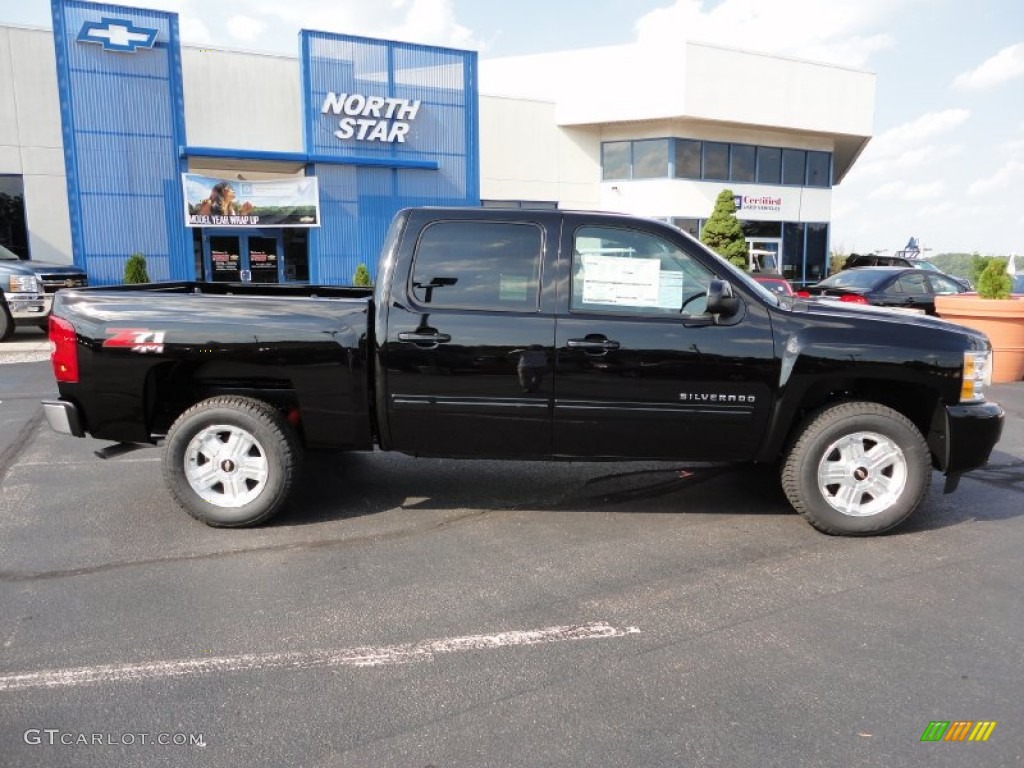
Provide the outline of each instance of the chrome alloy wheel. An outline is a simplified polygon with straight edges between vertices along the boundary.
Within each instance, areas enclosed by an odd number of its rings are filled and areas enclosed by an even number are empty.
[[[256,499],[265,488],[269,469],[266,452],[253,435],[240,427],[232,425],[211,425],[196,434],[189,443],[184,454],[185,475],[189,484],[198,496],[208,503],[222,507],[238,508]]]
[[[829,505],[843,514],[856,517],[866,517],[880,513],[896,503],[907,485],[908,473],[908,462],[901,448],[891,439],[881,434],[864,431],[847,435],[833,442],[824,452],[817,471],[818,486],[822,496]]]

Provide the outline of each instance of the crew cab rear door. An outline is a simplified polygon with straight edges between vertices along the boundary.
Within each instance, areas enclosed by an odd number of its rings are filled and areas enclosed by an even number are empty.
[[[397,254],[387,309],[379,376],[385,377],[379,390],[387,400],[381,429],[386,447],[420,455],[540,458],[551,455],[553,382],[554,288],[543,289],[545,271],[552,268],[558,249],[559,213],[467,209],[440,214],[414,210]]]
[[[705,312],[707,287],[718,275],[713,258],[672,228],[652,222],[608,218],[567,217],[563,232],[560,290],[556,335],[554,447],[557,455],[723,461],[748,459],[754,456],[765,431],[778,370],[768,309],[753,296],[737,293],[741,308],[735,316],[717,321]]]

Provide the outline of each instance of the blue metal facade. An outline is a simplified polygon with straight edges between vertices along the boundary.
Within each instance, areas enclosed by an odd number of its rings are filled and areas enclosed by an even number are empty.
[[[308,172],[319,177],[322,226],[311,232],[310,249],[319,256],[310,262],[310,282],[348,283],[360,262],[375,270],[376,256],[394,212],[410,205],[479,205],[479,150],[476,54],[472,52],[303,30],[301,38],[306,151],[314,162]],[[405,141],[376,142],[336,136],[340,115],[323,111],[328,94],[342,94],[420,102]]]
[[[87,269],[93,284],[114,284],[122,282],[125,259],[134,251],[145,254],[149,273],[154,280],[192,277],[194,270],[190,238],[183,224],[178,147],[185,143],[179,39],[176,14],[71,0],[51,0],[74,262]]]
[[[193,147],[187,146],[177,14],[74,0],[51,0],[74,260],[88,270],[93,284],[120,284],[128,255],[143,252],[152,280],[196,279],[192,231],[186,227],[180,178],[191,157],[202,157],[209,168],[218,158],[305,162],[307,175],[319,177],[321,226],[309,231],[309,278],[312,283],[349,284],[359,262],[374,270],[377,255],[393,213],[409,205],[479,205],[479,153],[477,67],[474,52],[308,31],[299,33],[305,152],[256,151],[229,147]],[[419,104],[401,137],[340,139],[336,133],[345,114],[324,113],[323,105],[329,94],[358,94],[360,98]]]

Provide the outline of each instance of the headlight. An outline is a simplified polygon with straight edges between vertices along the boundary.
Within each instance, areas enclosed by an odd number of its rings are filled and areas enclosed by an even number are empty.
[[[964,359],[961,395],[961,402],[979,402],[984,400],[984,386],[991,384],[991,350],[982,352],[964,352]]]
[[[9,290],[12,292],[18,292],[39,293],[40,289],[37,277],[33,275],[12,275],[9,279]]]

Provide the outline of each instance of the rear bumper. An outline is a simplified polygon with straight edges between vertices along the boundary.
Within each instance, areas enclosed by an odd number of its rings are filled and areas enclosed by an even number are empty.
[[[59,433],[72,435],[78,437],[84,437],[85,433],[77,406],[72,403],[62,400],[43,400],[42,404],[45,416],[50,428]]]
[[[995,403],[979,403],[963,405],[946,406],[946,461],[943,470],[949,474],[966,472],[983,466],[987,462],[991,452],[1001,436],[1005,416],[1002,407]]]

